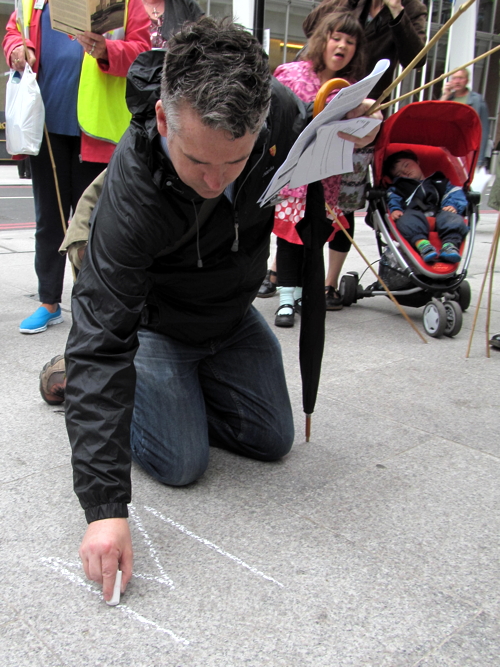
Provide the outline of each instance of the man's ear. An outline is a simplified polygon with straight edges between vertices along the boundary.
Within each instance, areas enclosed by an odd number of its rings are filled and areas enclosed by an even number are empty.
[[[155,106],[156,115],[157,123],[158,130],[161,136],[166,137],[167,135],[167,122],[166,117],[161,100],[158,100]]]

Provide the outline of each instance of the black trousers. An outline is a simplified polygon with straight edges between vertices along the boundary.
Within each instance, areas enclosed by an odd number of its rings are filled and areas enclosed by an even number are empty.
[[[54,180],[54,176],[46,139],[44,136],[39,155],[30,157],[36,220],[35,247],[35,269],[38,279],[39,302],[53,304],[61,302],[66,257],[59,255],[58,250],[64,238],[64,234]],[[83,192],[107,165],[103,163],[82,162],[80,158],[81,137],[68,136],[50,133],[49,135],[57,173],[64,217],[67,222]]]

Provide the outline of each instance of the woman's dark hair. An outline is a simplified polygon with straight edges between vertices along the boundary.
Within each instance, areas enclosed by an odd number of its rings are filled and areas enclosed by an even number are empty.
[[[314,72],[319,73],[325,70],[324,53],[329,40],[333,32],[342,32],[356,39],[356,48],[355,53],[350,63],[335,75],[355,82],[365,76],[365,47],[366,41],[364,32],[360,23],[350,11],[338,11],[326,15],[317,26],[310,39],[303,58],[312,61]]]
[[[403,150],[394,153],[387,158],[384,162],[383,167],[383,174],[392,177],[394,168],[398,162],[404,159],[409,159],[415,161],[418,165],[419,161],[417,155],[413,151],[409,150]]]

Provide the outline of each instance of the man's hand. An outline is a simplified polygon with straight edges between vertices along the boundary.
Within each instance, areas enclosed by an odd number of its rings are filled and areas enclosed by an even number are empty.
[[[383,0],[385,5],[388,7],[390,11],[393,18],[394,19],[404,10],[403,6],[400,0]]]
[[[454,87],[451,81],[449,81],[444,84],[442,92],[441,99],[443,101],[449,100],[454,91]]]
[[[97,59],[107,60],[107,47],[105,38],[101,35],[86,31],[77,36],[77,40],[89,55]]]
[[[393,220],[396,221],[403,215],[403,211],[399,209],[396,209],[390,213]]]
[[[360,138],[343,132],[339,132],[338,135],[341,139],[353,142],[355,144],[355,148],[362,148],[372,143],[375,139],[381,127],[380,124],[364,137]],[[357,107],[351,110],[346,115],[346,119],[356,118],[365,115],[369,108],[373,105],[375,101],[371,99],[366,99]],[[371,118],[375,118],[379,120],[383,120],[383,114],[379,111],[377,111],[369,116]]]
[[[14,49],[11,53],[10,60],[10,66],[11,68],[21,72],[24,72],[26,61],[26,55],[25,51],[24,46],[19,46]],[[32,68],[36,60],[35,54],[32,49],[28,48],[27,50],[28,56],[28,63]]]
[[[447,206],[442,208],[443,211],[449,211],[447,212],[457,213],[456,209],[452,206]]]
[[[106,601],[111,600],[117,569],[121,569],[122,575],[121,593],[123,593],[132,575],[132,568],[133,558],[131,537],[127,519],[121,518],[112,518],[93,522],[89,524],[80,548],[79,553],[87,578],[102,585],[104,598]]]

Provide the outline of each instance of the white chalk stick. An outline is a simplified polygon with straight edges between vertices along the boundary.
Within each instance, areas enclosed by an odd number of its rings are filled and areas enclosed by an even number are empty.
[[[106,603],[111,606],[115,606],[119,604],[120,600],[121,587],[122,575],[122,571],[118,570],[116,574],[112,598]]]

